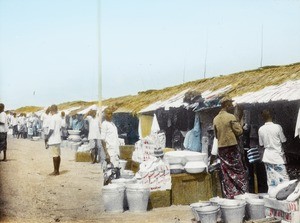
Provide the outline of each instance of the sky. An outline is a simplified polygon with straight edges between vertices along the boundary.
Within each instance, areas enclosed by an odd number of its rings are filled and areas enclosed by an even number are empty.
[[[300,62],[300,0],[192,0],[25,0],[0,0],[0,102],[5,104],[6,109],[14,109],[24,106],[47,106],[77,100],[92,101],[136,94],[141,91],[152,89],[160,89],[200,79],[229,74],[241,71],[255,69],[261,66],[290,64]]]

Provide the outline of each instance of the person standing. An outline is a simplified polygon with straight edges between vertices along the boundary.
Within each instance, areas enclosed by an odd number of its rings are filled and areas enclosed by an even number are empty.
[[[287,141],[283,131],[282,127],[278,124],[273,123],[271,114],[269,110],[265,109],[261,114],[265,124],[259,128],[258,132],[259,138],[259,145],[262,152],[263,150],[263,156],[262,160],[265,165],[267,176],[268,192],[278,185],[280,183],[284,181],[289,181],[289,176],[288,176],[285,164],[286,164],[286,161],[283,148],[283,144]]]
[[[60,133],[62,121],[60,114],[58,114],[58,110],[57,105],[53,105],[50,107],[50,111],[52,115],[49,121],[49,132],[45,137],[46,148],[49,148],[51,154],[53,158],[54,172],[49,175],[54,176],[59,175],[59,170],[61,158],[60,156],[61,154],[60,146],[61,142],[61,131]]]
[[[86,114],[82,117],[88,121],[88,139],[92,149],[92,154],[91,152],[92,159],[92,163],[96,163],[98,160],[103,166],[103,164],[105,160],[105,153],[102,147],[101,141],[101,137],[100,130],[99,121],[96,116],[96,110],[91,110]]]
[[[217,116],[214,118],[213,123],[215,135],[218,140],[218,156],[221,162],[220,164],[221,168],[221,180],[222,192],[225,198],[233,199],[235,195],[242,194],[248,191],[247,174],[243,164],[241,154],[238,148],[238,143],[237,139],[243,132],[242,127],[239,122],[234,115],[229,113],[229,112],[233,107],[231,98],[225,96],[221,100],[221,109]]]
[[[62,111],[61,114],[62,123],[61,126],[61,134],[62,140],[66,140],[68,136],[67,125],[66,120],[66,116],[64,111]]]
[[[1,161],[7,161],[6,153],[7,149],[7,138],[8,126],[8,122],[6,114],[4,111],[5,105],[2,103],[0,103],[0,152],[3,151],[3,160]]]
[[[114,166],[115,167],[119,167],[119,157],[120,153],[119,148],[119,143],[118,132],[117,128],[113,122],[112,121],[112,109],[108,107],[105,111],[105,119],[102,124],[101,127],[101,140],[104,151],[106,155],[106,159],[109,164],[111,162]]]
[[[48,135],[49,131],[50,117],[51,119],[50,109],[51,111],[50,107],[48,107],[45,112],[46,113],[43,113],[41,117],[42,125],[42,134],[45,138],[45,135]]]
[[[16,115],[16,113],[13,113],[13,115],[11,119],[11,124],[13,128],[13,137],[16,138],[18,134],[18,123]]]

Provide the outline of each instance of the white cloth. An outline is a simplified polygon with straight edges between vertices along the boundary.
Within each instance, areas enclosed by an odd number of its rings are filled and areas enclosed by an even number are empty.
[[[295,201],[300,197],[300,181],[299,181],[297,186],[294,191],[294,192],[289,195],[286,200],[290,202]]]
[[[4,124],[5,125],[0,125],[0,132],[7,132],[8,130],[8,122],[6,113],[4,111],[0,113],[0,122]]]
[[[295,128],[295,132],[294,137],[295,137],[299,136],[300,139],[300,108],[299,109],[297,119]]]
[[[279,184],[270,190],[268,192],[270,198],[276,198],[276,194],[277,195],[279,191],[293,183],[294,183],[298,180],[292,180],[290,181],[285,181]]]
[[[103,140],[105,141],[107,150],[110,156],[120,155],[119,148],[119,143],[118,132],[117,128],[113,122],[109,122],[105,120],[102,124],[101,129],[101,140]]]
[[[89,127],[88,140],[95,139],[101,139],[99,123],[98,119],[96,117],[94,118],[91,116],[87,116],[86,119],[88,121],[89,125]]]
[[[213,155],[217,155],[218,153],[218,139],[215,137],[214,137],[212,149],[211,154]]]
[[[267,163],[274,164],[284,164],[286,163],[284,155],[284,152],[282,148],[282,143],[286,142],[286,138],[284,134],[281,126],[272,122],[267,122],[262,126],[260,127],[258,132],[259,138],[259,145],[264,147],[265,148],[262,161]]]
[[[157,118],[155,114],[154,115],[151,128],[151,132],[152,134],[155,133],[159,132],[160,130],[159,124]]]
[[[53,132],[50,137],[48,141],[48,145],[53,145],[62,143],[61,142],[61,136],[60,132],[62,120],[61,121],[61,116],[59,114],[55,114],[51,116],[49,123],[49,130],[53,130]]]

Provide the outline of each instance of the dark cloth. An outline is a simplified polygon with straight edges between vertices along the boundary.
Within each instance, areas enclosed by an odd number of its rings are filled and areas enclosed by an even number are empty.
[[[257,181],[258,193],[266,193],[268,192],[267,177],[264,163],[262,161],[255,163],[250,163],[247,156],[247,153],[244,153],[247,167],[249,186],[249,192],[251,193],[255,193],[255,176],[256,174]]]
[[[229,147],[225,147],[219,148],[218,153],[221,163],[221,179],[222,191],[225,198],[229,198],[230,199],[234,198],[235,195],[243,194],[247,192],[248,192],[247,172],[244,168],[241,157],[241,155],[237,147],[238,146],[227,146]]]
[[[14,126],[13,127],[13,136],[15,136],[15,138],[18,134],[18,126],[16,125]]]
[[[0,132],[0,152],[2,151],[6,151],[7,149],[7,132]]]

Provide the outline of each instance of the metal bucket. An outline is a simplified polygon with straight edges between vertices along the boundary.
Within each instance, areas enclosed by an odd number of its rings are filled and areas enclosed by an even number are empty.
[[[246,208],[248,215],[250,219],[251,220],[262,219],[266,217],[265,214],[264,200],[262,199],[247,199],[247,203]]]
[[[123,212],[124,210],[123,206],[124,202],[124,192],[125,188],[123,185],[113,184],[108,184],[110,185],[103,186],[102,191],[103,198],[105,210],[107,212]]]
[[[121,168],[120,171],[122,175],[124,171],[127,163],[127,160],[119,160],[119,167]]]
[[[200,221],[199,215],[198,214],[196,210],[195,209],[197,208],[211,205],[211,204],[208,200],[207,202],[203,201],[205,202],[198,202],[190,204],[190,207],[193,215],[196,221]]]
[[[201,222],[202,223],[217,223],[218,217],[218,213],[220,209],[219,206],[213,206],[209,205],[211,206],[207,206],[195,208],[196,211],[198,215]]]
[[[223,203],[221,203],[221,208],[222,216],[224,223],[243,223],[243,220],[245,216],[245,210],[246,202],[241,201],[240,203],[236,204],[231,203],[230,205],[227,205]]]
[[[140,184],[128,184],[130,185],[126,185],[126,195],[130,212],[146,212],[147,210],[148,203],[150,194],[150,189],[148,186]]]

